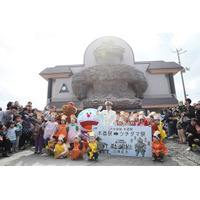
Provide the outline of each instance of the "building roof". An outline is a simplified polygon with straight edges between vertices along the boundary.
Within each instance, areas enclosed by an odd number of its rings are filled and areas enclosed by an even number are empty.
[[[73,72],[71,70],[71,66],[72,68],[75,67],[83,67],[83,64],[78,64],[80,65],[58,65],[54,67],[44,69],[41,73],[40,71],[40,75],[44,74],[48,74],[61,73],[69,73]]]
[[[147,68],[152,69],[165,69],[163,68],[168,69],[176,68],[179,69],[183,67],[181,66],[175,62],[166,62],[162,60],[157,60],[159,61],[149,61],[135,62],[137,64],[149,64],[149,67]]]
[[[84,64],[77,64],[75,65],[58,65],[54,67],[44,69],[41,73],[40,71],[40,75],[47,80],[49,78],[57,78],[68,77],[81,70],[81,68],[84,68]],[[171,73],[175,74],[181,70],[182,68],[182,66],[181,66],[175,62],[167,62],[160,60],[162,61],[151,61],[135,62],[135,64],[149,64],[147,71],[150,73]]]
[[[81,67],[85,66],[82,64],[78,64],[76,65],[58,65],[54,67],[44,69],[39,75],[43,76],[42,77],[46,79],[51,78],[55,78],[68,77],[72,75],[73,74],[73,70],[72,69],[74,68]]]
[[[153,74],[158,73],[156,74],[163,73],[167,73],[165,74],[171,73],[175,74],[179,72],[183,67],[178,64],[175,62],[166,62],[161,60],[159,61],[151,61],[137,62],[134,64],[149,64],[148,68],[147,69],[148,72],[151,73],[155,73]]]

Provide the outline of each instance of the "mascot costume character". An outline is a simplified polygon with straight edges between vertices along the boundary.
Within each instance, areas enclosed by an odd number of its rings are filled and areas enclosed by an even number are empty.
[[[71,115],[75,115],[75,114],[77,111],[76,107],[74,107],[74,103],[73,102],[69,102],[68,105],[63,105],[62,108],[62,112],[64,113],[59,114],[56,118],[57,122],[60,124],[61,119],[63,115],[66,115],[67,116],[66,121],[68,123],[70,123],[70,117]]]
[[[92,125],[97,125],[101,124],[103,119],[96,115],[97,111],[98,110],[91,108],[87,108],[89,109],[86,109],[79,113],[77,120],[80,130],[82,139],[85,141],[87,141],[89,138],[88,132],[91,132],[92,130]]]

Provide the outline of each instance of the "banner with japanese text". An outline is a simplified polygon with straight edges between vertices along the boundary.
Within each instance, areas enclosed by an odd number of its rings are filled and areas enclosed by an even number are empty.
[[[107,149],[108,153],[112,155],[130,156],[143,157],[152,157],[151,149],[152,141],[152,132],[151,127],[145,126],[146,127],[134,126],[104,126],[98,125],[100,126],[93,126],[93,132],[94,130],[96,136],[101,138],[104,145],[104,149]]]

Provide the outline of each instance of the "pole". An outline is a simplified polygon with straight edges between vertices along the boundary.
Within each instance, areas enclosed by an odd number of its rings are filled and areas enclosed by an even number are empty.
[[[182,68],[180,72],[181,76],[183,89],[184,95],[185,101],[186,99],[186,93],[184,81],[183,76],[183,70]],[[178,58],[178,62],[181,67],[180,55],[181,50],[182,52],[182,49],[178,50],[177,48],[176,51]],[[183,52],[182,53],[183,53],[187,52],[185,51]],[[175,52],[174,51],[174,53],[175,53]]]

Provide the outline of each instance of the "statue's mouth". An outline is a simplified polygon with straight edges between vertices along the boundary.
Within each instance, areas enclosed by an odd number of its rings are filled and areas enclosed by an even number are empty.
[[[84,122],[80,122],[80,124],[84,129],[91,130],[92,129],[92,125],[98,125],[99,122],[95,121],[82,121]]]

